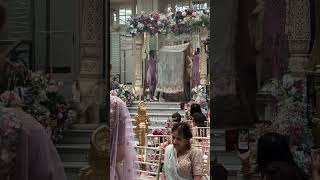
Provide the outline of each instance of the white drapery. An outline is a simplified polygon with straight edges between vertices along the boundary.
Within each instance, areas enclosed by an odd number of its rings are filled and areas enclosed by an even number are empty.
[[[158,63],[158,74],[157,91],[160,92],[171,94],[177,93],[184,92],[185,61],[185,51],[188,47],[190,43],[185,43],[187,44],[183,44],[174,46],[165,46],[159,50]]]

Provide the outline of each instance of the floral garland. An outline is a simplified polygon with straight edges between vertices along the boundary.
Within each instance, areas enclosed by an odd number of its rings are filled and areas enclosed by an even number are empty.
[[[24,93],[19,95],[24,99],[25,104],[24,109],[25,111],[30,114],[40,122],[51,136],[54,142],[57,142],[63,139],[62,133],[64,129],[76,120],[77,113],[72,109],[70,105],[60,93],[63,86],[62,82],[58,82],[53,79],[50,75],[45,75],[39,72],[33,72],[30,77],[27,81],[26,86],[22,89],[24,89]]]
[[[188,9],[183,12],[178,12],[175,14],[171,13],[167,14],[160,14],[156,12],[149,14],[144,14],[134,17],[129,18],[127,25],[127,30],[130,34],[134,35],[139,34],[146,32],[152,35],[159,33],[165,34],[172,33],[178,35],[186,33],[190,33],[198,28],[205,27],[209,28],[209,19],[210,15],[208,10],[196,11],[192,9]]]
[[[62,83],[54,80],[48,75],[46,75],[40,72],[34,72],[28,71],[27,76],[22,80],[23,84],[16,84],[12,87],[13,91],[21,100],[22,107],[24,111],[32,115],[46,130],[51,137],[54,142],[58,142],[63,138],[62,131],[70,124],[75,121],[76,113],[70,106],[66,101],[59,91],[62,87]],[[10,102],[15,103],[18,98],[7,92],[1,95],[3,103],[5,99],[11,99]],[[17,99],[12,101],[12,98]]]
[[[121,100],[125,102],[128,107],[135,99],[134,94],[128,86],[121,84],[119,84],[115,87],[116,88],[110,91],[110,95],[119,97]]]
[[[191,90],[191,92],[193,96],[192,101],[195,103],[199,104],[204,111],[208,113],[209,107],[208,103],[209,97],[207,93],[206,88],[207,87],[200,85],[196,87]]]
[[[266,126],[256,127],[254,134],[257,139],[264,134],[268,132],[276,132],[288,136],[290,140],[291,149],[296,162],[306,173],[310,174],[310,150],[313,142],[309,140],[312,139],[311,131],[308,127],[307,110],[308,105],[306,101],[306,80],[296,80],[289,75],[284,75],[281,81],[273,80],[270,85],[269,90],[274,97],[278,100],[277,109],[273,118],[270,125]]]

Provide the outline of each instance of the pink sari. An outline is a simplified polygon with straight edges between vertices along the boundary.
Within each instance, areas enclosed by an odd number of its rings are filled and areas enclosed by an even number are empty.
[[[136,154],[133,143],[134,139],[132,125],[130,119],[130,115],[125,103],[117,97],[111,95],[110,100],[111,109],[110,116],[111,138],[110,171],[110,180],[131,180],[136,179],[137,175],[135,160],[136,160]]]

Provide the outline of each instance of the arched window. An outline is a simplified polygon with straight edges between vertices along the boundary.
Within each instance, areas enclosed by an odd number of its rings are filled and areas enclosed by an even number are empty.
[[[130,18],[131,14],[132,16],[132,10],[128,8],[122,8],[120,9],[119,10],[119,24],[125,25],[127,23],[127,19]]]

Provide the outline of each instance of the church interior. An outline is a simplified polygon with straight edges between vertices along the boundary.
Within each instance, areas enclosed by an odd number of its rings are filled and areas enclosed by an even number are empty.
[[[4,22],[0,34],[0,110],[16,105],[40,124],[53,144],[66,180],[76,180],[175,179],[219,179],[217,167],[223,167],[225,179],[244,180],[259,173],[261,155],[257,151],[262,136],[278,134],[286,138],[294,164],[308,177],[314,176],[315,156],[320,156],[320,88],[320,24],[320,2],[316,0],[249,0],[243,1],[225,0],[62,0],[0,0],[0,24]],[[2,142],[2,117],[0,112],[0,146]],[[132,158],[130,168],[127,161],[131,154]],[[4,156],[0,150],[0,160]],[[59,178],[49,180],[65,180]]]

